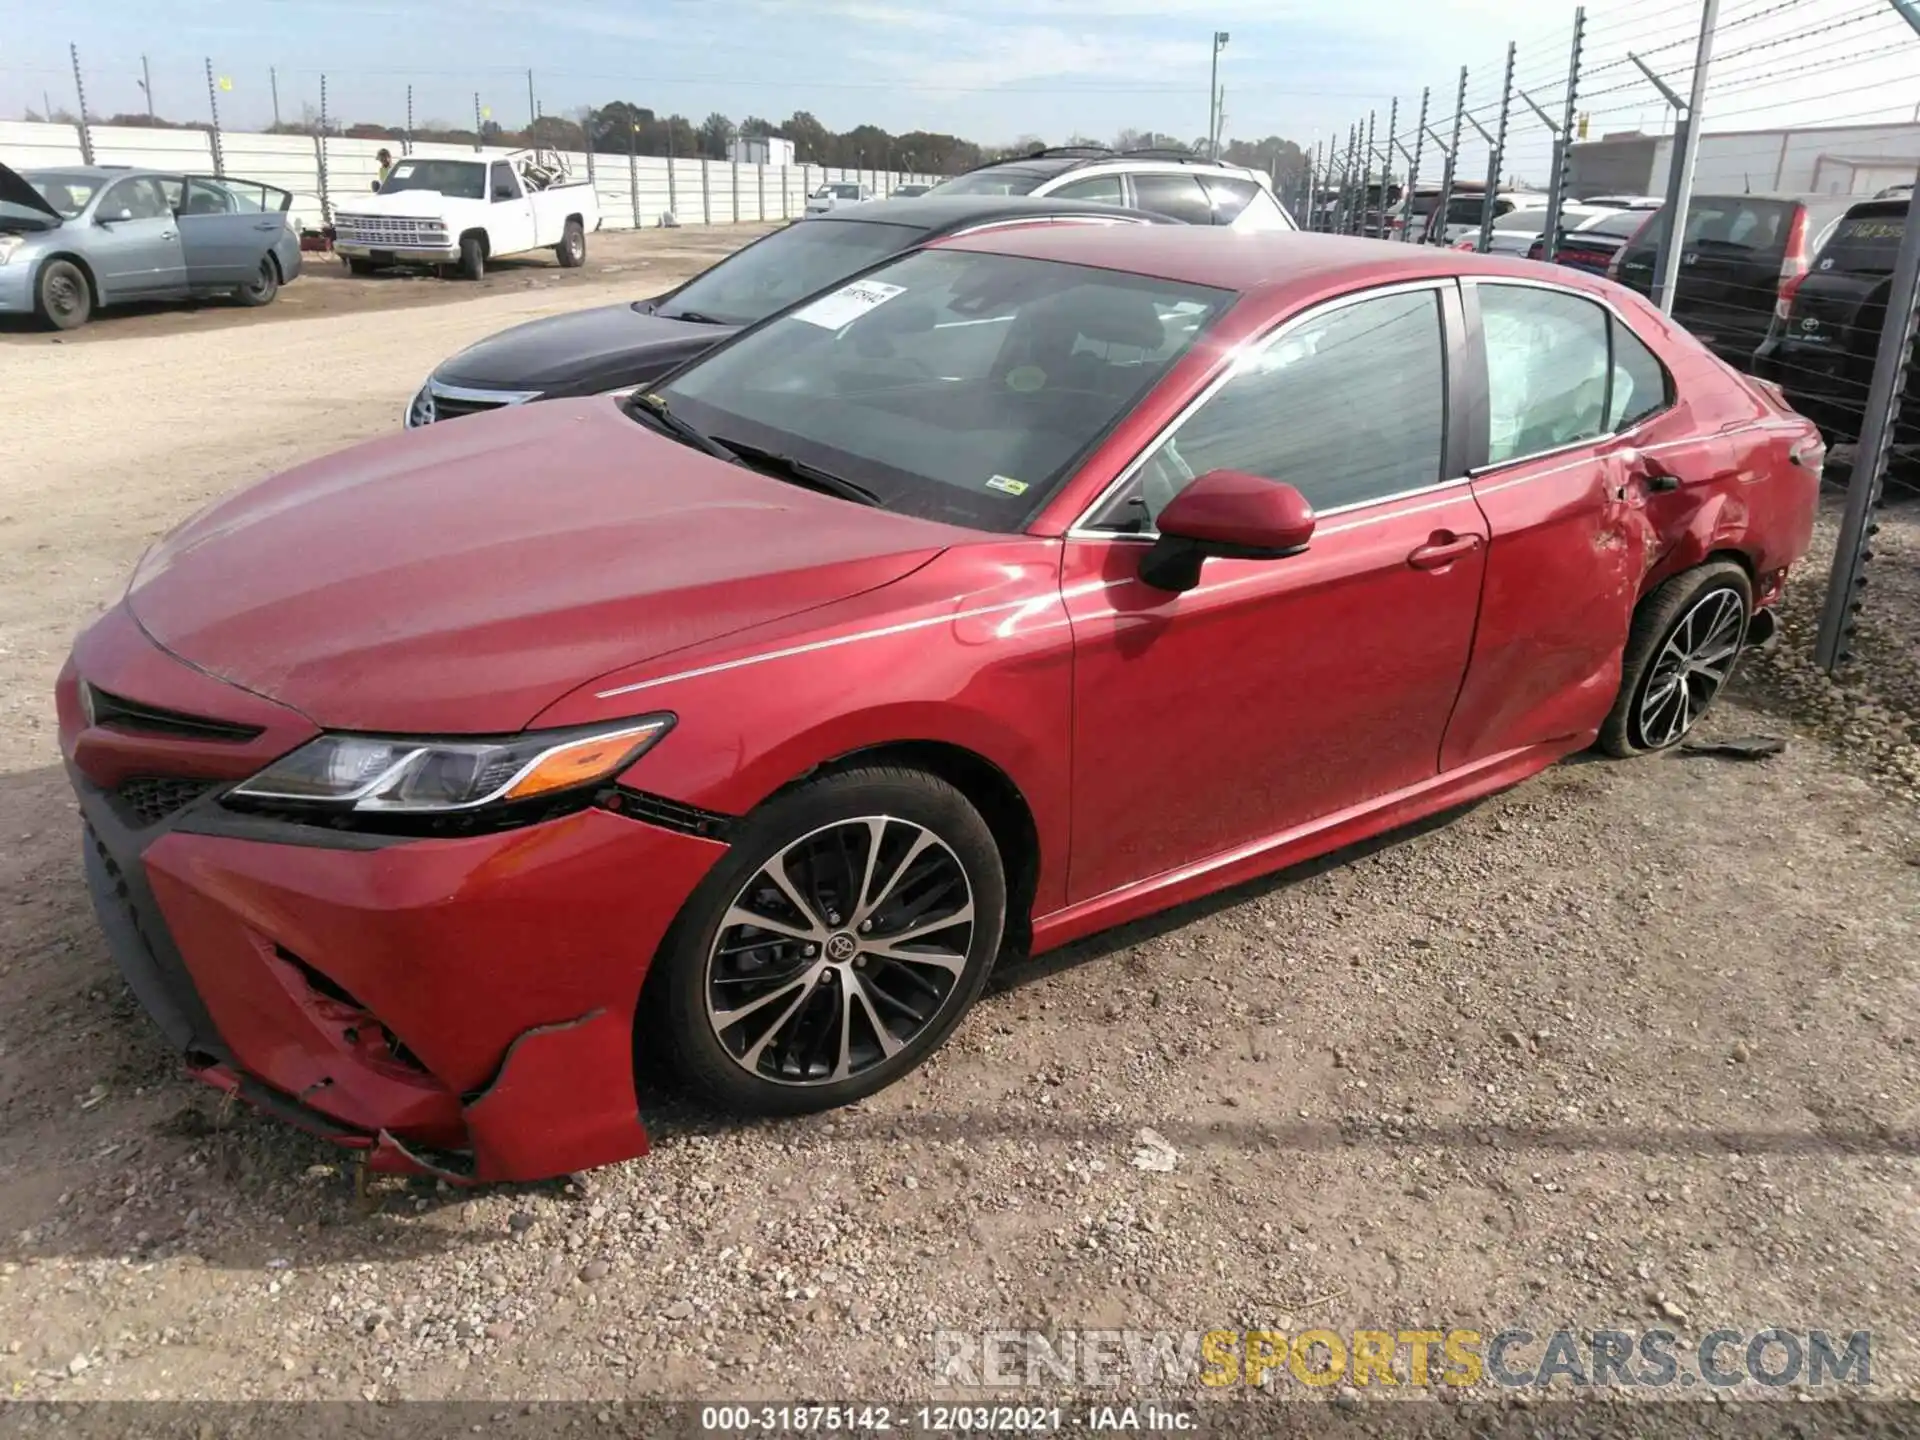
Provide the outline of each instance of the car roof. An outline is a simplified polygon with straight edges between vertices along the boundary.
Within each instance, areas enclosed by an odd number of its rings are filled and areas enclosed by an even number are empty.
[[[1146,212],[1088,201],[1032,196],[929,194],[875,201],[853,209],[828,211],[804,223],[887,223],[935,233],[967,226],[1067,215],[1107,218],[1117,217],[1160,225],[1179,223]]]
[[[1595,289],[1576,271],[1545,270],[1537,263],[1482,256],[1435,247],[1314,232],[1240,232],[1214,227],[1175,225],[1149,229],[1130,227],[1033,227],[951,237],[936,242],[940,247],[1089,266],[1230,290],[1249,297],[1320,290],[1339,283],[1383,283],[1446,275],[1517,276],[1576,289]]]
[[[990,171],[1022,173],[1050,177],[1073,171],[1098,168],[1149,169],[1162,166],[1175,169],[1197,169],[1250,178],[1255,174],[1250,168],[1173,149],[1109,150],[1102,147],[1061,147],[1068,153],[1052,152],[1011,157],[978,165],[963,173],[974,174]]]

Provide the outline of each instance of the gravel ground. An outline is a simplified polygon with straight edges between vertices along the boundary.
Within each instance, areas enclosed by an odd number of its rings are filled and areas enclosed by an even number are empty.
[[[1674,1328],[1688,1345],[1713,1326],[1871,1329],[1876,1394],[1920,1395],[1916,1141],[1920,678],[1920,510],[1888,513],[1855,674],[1841,687],[1816,678],[1804,657],[1819,589],[1817,565],[1791,591],[1782,651],[1753,665],[1710,733],[1786,735],[1788,751],[1759,764],[1681,755],[1621,765],[1581,759],[1440,822],[1009,970],[934,1062],[884,1095],[834,1115],[759,1125],[722,1122],[653,1096],[654,1155],[567,1184],[458,1194],[391,1181],[358,1195],[338,1153],[215,1101],[188,1082],[116,977],[83,898],[74,816],[57,769],[49,688],[71,633],[111,597],[143,545],[217,494],[309,455],[396,425],[403,398],[442,354],[513,320],[627,293],[604,283],[360,314],[0,356],[10,462],[0,473],[0,716],[0,1392],[23,1398],[304,1398],[927,1397],[935,1330],[1079,1328]]]

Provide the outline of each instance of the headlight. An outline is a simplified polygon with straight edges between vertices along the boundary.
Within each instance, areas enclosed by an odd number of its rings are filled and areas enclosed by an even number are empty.
[[[440,739],[345,735],[324,735],[281,759],[228,793],[228,805],[358,828],[408,831],[439,818],[515,823],[586,805],[598,785],[610,780],[650,748],[672,727],[673,716],[658,713],[609,726],[532,732],[498,739]],[[428,824],[428,831],[457,828]]]
[[[0,235],[0,265],[6,265],[13,254],[25,243],[23,237],[16,235]]]

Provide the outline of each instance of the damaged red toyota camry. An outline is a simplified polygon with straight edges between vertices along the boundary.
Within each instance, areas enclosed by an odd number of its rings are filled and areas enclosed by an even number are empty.
[[[1630,756],[1677,743],[1722,689],[1809,541],[1823,452],[1815,429],[1621,288],[1565,270],[1328,236],[1046,226],[943,240],[745,332],[644,395],[536,404],[373,442],[295,469],[215,504],[151,550],[119,603],[80,637],[58,685],[62,745],[85,818],[84,861],[102,926],[131,985],[201,1078],[392,1168],[485,1180],[548,1177],[645,1152],[635,1075],[656,1059],[701,1097],[738,1112],[803,1112],[864,1097],[920,1065],[958,1024],[999,955],[1043,950],[1507,786],[1578,749]]]

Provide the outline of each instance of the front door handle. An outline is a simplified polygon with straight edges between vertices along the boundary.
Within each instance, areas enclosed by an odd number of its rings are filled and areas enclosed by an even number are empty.
[[[1473,552],[1481,542],[1476,535],[1455,535],[1450,532],[1438,532],[1429,541],[1409,554],[1407,563],[1414,568],[1424,570],[1440,569]]]
[[[265,221],[261,222],[256,222],[252,228],[261,231],[274,231],[282,228],[281,224],[276,221]]]
[[[1651,492],[1665,493],[1679,490],[1681,482],[1678,477],[1667,473],[1652,473],[1644,477],[1645,488]]]
[[[160,232],[159,238],[166,240],[170,240],[176,238],[176,231],[170,229]]]

